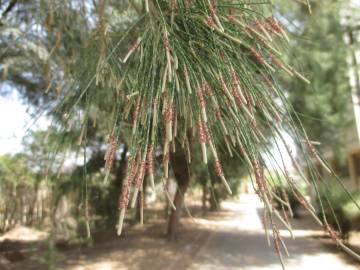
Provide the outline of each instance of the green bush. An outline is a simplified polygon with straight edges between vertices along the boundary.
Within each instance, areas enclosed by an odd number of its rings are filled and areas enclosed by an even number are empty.
[[[319,195],[318,202],[319,206],[323,205],[319,209],[323,208],[323,213],[319,210],[318,216],[323,222],[326,217],[326,220],[332,228],[339,232],[341,239],[348,240],[349,235],[350,231],[356,229],[360,229],[356,224],[355,220],[360,220],[360,212],[356,205],[353,202],[354,199],[359,205],[360,201],[360,192],[355,192],[349,195],[340,188],[338,184],[329,183],[322,185],[319,189]]]
[[[354,204],[352,200],[348,200],[343,207],[343,208],[345,215],[349,217],[352,221],[352,226],[353,230],[360,230],[360,211],[357,206]],[[358,205],[360,205],[360,191],[357,192],[352,194],[353,201],[354,200],[357,204]]]
[[[283,186],[279,185],[280,186],[276,186],[273,190],[275,193],[281,200],[286,201],[286,196],[288,200],[292,211],[293,212],[293,216],[294,218],[298,218],[299,216],[298,209],[299,209],[301,205],[295,196],[292,189],[291,188],[287,186]],[[281,208],[281,204],[280,202],[276,202],[276,206],[277,208]]]

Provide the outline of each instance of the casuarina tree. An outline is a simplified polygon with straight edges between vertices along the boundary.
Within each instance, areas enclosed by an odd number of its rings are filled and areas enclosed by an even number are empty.
[[[78,143],[86,148],[87,134],[91,131],[90,118],[94,120],[92,124],[107,122],[108,146],[105,156],[106,182],[113,165],[123,131],[129,128],[127,167],[119,199],[119,217],[117,231],[120,236],[127,208],[136,204],[143,195],[144,178],[148,176],[150,186],[154,187],[154,168],[162,168],[161,179],[167,199],[171,199],[166,188],[170,165],[178,182],[178,189],[175,197],[168,231],[171,238],[178,220],[190,177],[188,164],[194,151],[201,151],[202,162],[211,167],[230,195],[232,193],[222,163],[224,154],[236,155],[253,177],[253,184],[265,208],[264,223],[266,228],[271,225],[275,248],[282,262],[282,251],[288,252],[275,222],[279,222],[292,234],[291,224],[285,213],[280,212],[273,206],[275,201],[290,209],[290,202],[277,196],[274,190],[279,178],[285,179],[292,193],[300,203],[343,249],[356,256],[353,252],[344,245],[334,230],[328,224],[325,217],[321,220],[317,217],[314,207],[304,198],[299,189],[299,181],[294,181],[294,173],[302,181],[314,186],[316,191],[320,176],[315,161],[331,174],[331,169],[316,150],[315,145],[307,135],[285,92],[276,81],[277,76],[282,73],[305,84],[311,83],[297,68],[285,62],[289,37],[281,22],[273,14],[271,1],[219,0],[166,0],[120,1],[126,12],[115,8],[112,1],[101,0],[96,6],[97,16],[92,16],[90,31],[83,48],[71,67],[70,79],[61,87],[53,114],[64,130],[69,129],[77,119],[80,127]],[[290,173],[284,162],[275,158],[270,142],[276,146],[284,145],[292,164]],[[284,136],[284,131],[291,135],[298,148],[296,157]],[[47,18],[49,23],[59,16],[55,5]],[[311,173],[305,176],[300,159]],[[309,1],[299,1],[311,11]],[[84,11],[92,8],[93,4],[84,4]],[[96,119],[96,110],[101,112],[102,119]],[[276,169],[276,177],[270,172]]]

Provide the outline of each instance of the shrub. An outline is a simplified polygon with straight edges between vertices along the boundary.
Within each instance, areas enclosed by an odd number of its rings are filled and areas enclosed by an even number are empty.
[[[318,213],[319,218],[324,221],[325,217],[331,227],[338,232],[341,238],[348,241],[350,231],[354,229],[360,229],[355,226],[355,221],[360,219],[360,213],[358,208],[353,202],[354,199],[359,205],[360,201],[360,192],[355,192],[349,195],[347,194],[336,185],[331,183],[323,184],[319,189],[319,195],[318,202],[319,206],[323,208],[324,213]]]

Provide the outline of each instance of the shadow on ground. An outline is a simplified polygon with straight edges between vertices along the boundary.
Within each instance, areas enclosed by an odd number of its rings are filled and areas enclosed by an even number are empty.
[[[120,238],[115,235],[115,230],[98,232],[94,234],[94,242],[92,246],[75,247],[67,246],[58,249],[56,256],[56,264],[58,269],[71,270],[94,270],[127,269],[131,270],[144,269],[174,269],[178,270],[187,269],[280,269],[278,258],[272,248],[267,247],[266,238],[261,225],[249,222],[249,215],[256,222],[262,215],[262,209],[257,207],[253,214],[247,210],[248,206],[243,204],[241,209],[233,208],[207,213],[205,218],[199,208],[191,208],[192,218],[188,216],[183,219],[177,240],[169,243],[164,237],[165,220],[160,218],[161,213],[157,213],[157,219],[148,219],[145,226],[129,226],[125,228],[124,235]],[[339,253],[335,245],[331,245],[328,238],[324,238],[320,228],[314,228],[308,216],[293,222],[295,231],[308,231],[294,241],[289,236],[283,235],[292,258],[286,259],[286,264],[295,264],[303,258],[308,258]],[[2,269],[19,270],[37,270],[48,269],[48,265],[44,261],[44,253],[47,249],[41,249],[19,262],[5,265]],[[355,264],[354,260],[348,259],[347,263]],[[149,217],[156,213],[148,213]],[[348,257],[342,254],[343,258]],[[149,211],[158,211],[153,209]]]

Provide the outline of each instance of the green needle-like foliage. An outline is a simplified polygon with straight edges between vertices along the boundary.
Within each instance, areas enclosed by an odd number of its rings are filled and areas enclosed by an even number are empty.
[[[324,214],[322,220],[318,219],[314,209],[299,191],[299,181],[311,184],[318,190],[317,183],[322,178],[313,162],[319,162],[327,171],[332,172],[307,136],[283,89],[276,82],[276,77],[282,73],[305,84],[311,83],[296,69],[285,62],[289,37],[280,22],[272,16],[272,5],[270,0],[261,1],[237,0],[170,0],[120,1],[126,11],[126,15],[118,13],[122,9],[112,9],[114,16],[107,16],[106,1],[102,0],[97,7],[98,17],[91,20],[93,24],[88,26],[90,34],[79,41],[88,40],[78,59],[70,64],[63,77],[72,79],[57,93],[58,104],[53,112],[56,120],[64,130],[69,130],[76,119],[80,119],[78,144],[85,146],[91,119],[94,125],[106,126],[108,133],[108,149],[105,156],[106,181],[110,173],[121,136],[129,129],[128,147],[130,155],[119,203],[120,214],[117,234],[121,234],[123,220],[130,201],[133,206],[143,186],[144,175],[149,174],[150,183],[154,181],[155,155],[162,156],[163,183],[169,177],[169,158],[181,145],[187,154],[187,162],[191,161],[192,144],[200,144],[202,161],[214,168],[214,172],[231,194],[222,165],[224,155],[237,155],[253,176],[253,184],[265,207],[264,224],[272,226],[275,247],[282,261],[282,251],[288,252],[275,225],[276,219],[291,232],[291,225],[284,213],[280,213],[273,205],[274,200],[285,208],[290,208],[290,202],[277,196],[275,190],[281,179],[285,179],[293,195],[329,233],[338,244],[351,254],[358,256],[343,245],[340,239],[329,225]],[[284,145],[292,162],[292,168],[286,168],[285,163],[277,161],[270,145],[271,142]],[[284,130],[291,135],[298,148],[298,156],[302,159],[301,164],[291,151],[283,135]],[[51,22],[62,13],[55,5],[46,20],[51,30]],[[53,49],[58,57],[66,46]],[[301,165],[305,165],[309,174],[302,171]],[[309,1],[298,1],[303,2],[310,11]],[[70,31],[66,36],[74,44]],[[295,174],[299,180],[293,180]]]
[[[144,8],[133,3],[138,13],[129,29],[113,32],[104,25],[104,15],[100,15],[98,27],[81,60],[82,67],[67,91],[57,111],[67,117],[81,109],[84,122],[93,104],[108,111],[107,121],[111,122],[109,130],[109,144],[106,156],[107,178],[112,165],[120,131],[129,123],[132,129],[129,146],[130,157],[128,169],[119,203],[120,215],[117,233],[121,234],[123,219],[131,197],[133,204],[142,188],[144,176],[148,173],[153,181],[154,170],[154,151],[161,151],[163,158],[162,166],[164,180],[168,177],[169,156],[175,151],[175,140],[179,141],[188,154],[188,163],[191,159],[190,142],[196,142],[201,145],[202,159],[205,164],[210,160],[216,174],[231,194],[221,163],[219,151],[238,155],[254,176],[254,186],[266,209],[264,222],[272,225],[275,247],[281,258],[281,249],[286,250],[275,224],[277,218],[291,233],[291,226],[286,217],[272,207],[272,201],[277,201],[290,208],[289,203],[276,196],[274,191],[279,179],[285,179],[295,196],[341,246],[341,241],[327,224],[326,217],[321,221],[317,218],[314,208],[304,199],[284,163],[279,163],[275,158],[269,145],[270,141],[284,143],[293,163],[293,168],[302,180],[316,187],[321,176],[311,162],[318,161],[327,171],[331,171],[308,138],[283,91],[276,82],[276,76],[281,72],[306,84],[311,83],[294,68],[284,62],[288,37],[282,26],[271,14],[271,2],[216,0],[144,1]],[[284,130],[292,136],[309,171],[309,176],[305,176],[298,161],[293,155],[282,134]],[[277,170],[275,178],[266,164],[265,159],[270,160]],[[122,44],[130,44],[127,51]]]

